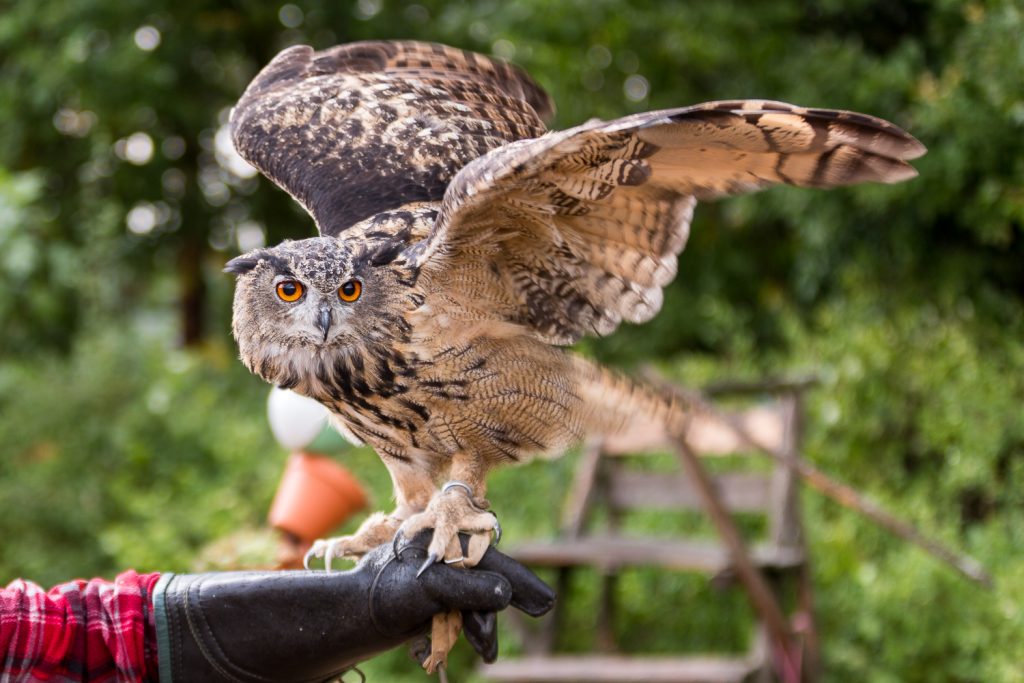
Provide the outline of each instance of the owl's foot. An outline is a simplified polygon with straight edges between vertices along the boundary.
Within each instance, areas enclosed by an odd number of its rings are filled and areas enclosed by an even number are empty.
[[[471,488],[461,482],[449,482],[432,499],[423,512],[410,516],[400,527],[394,541],[397,548],[402,538],[411,538],[424,529],[432,528],[434,532],[428,551],[428,556],[419,572],[423,572],[427,567],[443,558],[446,563],[467,566],[472,566],[477,563],[490,544],[492,532],[496,539],[500,539],[501,531],[496,515],[486,509],[487,504],[485,500],[471,497]],[[468,551],[464,553],[458,535],[461,531],[470,535]]]
[[[389,541],[395,534],[402,522],[397,516],[375,513],[365,520],[356,532],[352,535],[316,540],[304,558],[304,566],[309,570],[311,562],[314,558],[324,558],[326,571],[331,571],[333,558],[341,558],[357,560],[374,548]]]

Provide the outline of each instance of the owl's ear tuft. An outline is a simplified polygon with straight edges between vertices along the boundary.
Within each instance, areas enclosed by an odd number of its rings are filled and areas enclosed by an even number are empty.
[[[266,262],[275,273],[288,277],[295,277],[287,261],[271,249],[260,249],[239,256],[227,262],[223,272],[241,275],[251,272],[261,263]]]
[[[260,260],[259,254],[247,254],[231,259],[224,267],[223,272],[237,275],[241,275],[249,272],[256,267]]]

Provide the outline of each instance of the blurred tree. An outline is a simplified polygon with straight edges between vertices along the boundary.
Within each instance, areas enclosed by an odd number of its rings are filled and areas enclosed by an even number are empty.
[[[189,346],[204,339],[207,296],[202,265],[212,249],[222,250],[240,240],[247,247],[266,239],[264,226],[250,218],[252,201],[239,199],[254,190],[253,172],[234,156],[225,127],[229,107],[253,74],[255,65],[273,55],[279,25],[276,9],[257,3],[248,8],[218,8],[216,2],[108,3],[88,0],[74,3],[19,3],[0,17],[0,44],[4,53],[0,135],[9,142],[0,153],[0,166],[33,182],[35,214],[4,235],[5,240],[30,240],[34,257],[15,260],[7,274],[38,295],[4,308],[3,320],[14,322],[11,349],[35,349],[41,343],[66,350],[86,311],[94,310],[99,317],[128,313],[152,302],[148,288],[138,284],[166,278],[175,283],[180,340]],[[261,217],[276,215],[270,208]]]

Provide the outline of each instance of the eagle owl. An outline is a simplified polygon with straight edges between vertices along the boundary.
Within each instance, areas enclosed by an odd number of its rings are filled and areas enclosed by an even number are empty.
[[[554,111],[549,97],[527,74],[509,64],[450,47],[416,42],[360,42],[316,52],[304,45],[285,49],[251,82],[231,115],[232,134],[239,153],[302,204],[314,218],[321,235],[247,253],[228,262],[226,270],[237,275],[232,325],[244,365],[267,381],[314,398],[326,405],[341,432],[374,448],[393,477],[395,512],[373,515],[354,535],[315,545],[320,556],[356,556],[396,535],[433,527],[430,560],[460,552],[453,538],[460,529],[484,537],[497,525],[484,500],[487,471],[497,466],[560,453],[583,438],[647,424],[678,432],[686,422],[683,409],[652,389],[564,350],[585,335],[608,335],[623,321],[641,324],[662,308],[664,287],[674,278],[696,200],[754,191],[776,183],[823,189],[868,181],[895,183],[917,175],[907,162],[926,151],[918,141],[887,121],[858,113],[798,107],[774,101],[723,101],[645,113],[549,132],[542,121]]]

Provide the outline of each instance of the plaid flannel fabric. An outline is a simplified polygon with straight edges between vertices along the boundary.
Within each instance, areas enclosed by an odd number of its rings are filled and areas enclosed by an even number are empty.
[[[88,681],[92,682],[111,681],[138,682],[157,680],[157,652],[151,592],[160,574],[142,574],[127,570],[112,582],[96,579],[88,581],[77,580],[56,586],[47,592],[32,582],[16,580],[0,591],[0,681]]]

